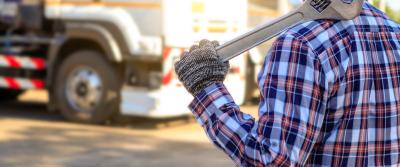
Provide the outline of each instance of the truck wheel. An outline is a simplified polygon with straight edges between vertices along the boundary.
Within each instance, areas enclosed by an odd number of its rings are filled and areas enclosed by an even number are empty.
[[[1,102],[6,101],[12,101],[17,99],[19,95],[23,93],[23,91],[19,90],[12,90],[4,89],[0,89],[0,100]]]
[[[67,119],[74,122],[83,123],[100,124],[110,119],[113,114],[118,112],[120,99],[121,80],[115,67],[106,60],[104,55],[94,51],[78,51],[67,57],[63,62],[57,73],[55,84],[55,99],[58,108]]]

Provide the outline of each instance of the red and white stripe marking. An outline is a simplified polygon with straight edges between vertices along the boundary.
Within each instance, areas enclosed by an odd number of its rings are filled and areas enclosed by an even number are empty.
[[[163,74],[162,83],[163,85],[167,85],[171,84],[174,78],[174,63],[176,58],[179,58],[184,51],[184,49],[180,48],[168,48],[168,47],[164,49],[163,58]]]
[[[18,56],[8,55],[0,55],[0,67],[12,68],[19,69],[41,70],[43,70],[46,68],[46,64],[45,60],[41,58],[27,57]]]
[[[18,90],[25,89],[44,89],[45,85],[44,81],[43,80],[35,79],[16,78],[12,77],[0,77],[0,88],[14,89]]]

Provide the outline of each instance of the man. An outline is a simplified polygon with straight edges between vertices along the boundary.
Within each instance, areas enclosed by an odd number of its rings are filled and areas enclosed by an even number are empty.
[[[255,121],[250,115],[242,113],[223,84],[229,65],[220,61],[215,51],[216,43],[203,40],[199,46],[194,46],[176,64],[176,72],[187,89],[195,98],[190,107],[197,120],[203,127],[212,141],[235,161],[237,166],[376,166],[400,164],[400,26],[388,18],[385,14],[366,2],[360,16],[351,21],[320,20],[303,23],[291,28],[277,39],[266,57],[264,66],[258,77],[261,100],[259,108],[259,120]]]

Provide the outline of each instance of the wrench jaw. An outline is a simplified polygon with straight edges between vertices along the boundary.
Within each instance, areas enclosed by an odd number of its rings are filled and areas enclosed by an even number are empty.
[[[329,7],[332,2],[330,1],[332,0],[311,0],[309,3],[310,6],[320,13],[321,13]]]
[[[308,0],[304,3],[308,3],[310,5],[304,5],[304,11],[309,11],[304,13],[306,15],[305,18],[313,18],[314,20],[321,19],[347,20],[351,20],[358,16],[359,16],[360,13],[362,9],[363,4],[365,0]]]
[[[302,21],[308,21],[322,19],[349,20],[353,19],[359,15],[362,9],[363,4],[365,0],[306,0],[305,4],[304,4],[296,10],[291,12],[288,14],[266,24],[256,28],[240,36],[217,47],[217,53],[224,62],[228,61],[233,58],[250,49],[270,39],[278,34],[287,28],[292,26]]]
[[[334,0],[332,4],[333,9],[340,15],[340,18],[338,19],[351,20],[359,16],[363,8],[363,5],[365,0]]]

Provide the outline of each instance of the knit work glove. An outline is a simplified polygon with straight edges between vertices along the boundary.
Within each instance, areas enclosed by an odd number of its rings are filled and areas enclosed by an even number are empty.
[[[202,40],[199,45],[192,46],[189,52],[185,52],[177,63],[175,63],[175,70],[178,77],[188,91],[193,95],[197,95],[201,91],[210,85],[219,82],[223,82],[225,79],[229,69],[229,62],[223,62],[220,60],[215,48],[219,45],[216,41],[211,42],[207,40]]]

